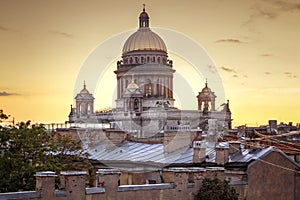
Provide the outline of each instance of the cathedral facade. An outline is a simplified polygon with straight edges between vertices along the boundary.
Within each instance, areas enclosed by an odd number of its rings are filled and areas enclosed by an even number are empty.
[[[71,111],[69,118],[69,123],[109,123],[111,129],[119,130],[135,134],[139,137],[146,137],[167,131],[181,131],[200,130],[207,131],[209,123],[214,125],[216,130],[231,129],[231,112],[229,108],[229,102],[222,104],[223,110],[216,110],[215,102],[216,96],[213,91],[209,88],[207,80],[204,87],[195,99],[198,103],[198,108],[194,110],[181,110],[175,107],[173,93],[174,89],[173,78],[175,71],[172,60],[168,56],[167,48],[162,38],[151,30],[149,24],[149,16],[144,7],[139,17],[139,29],[127,39],[123,47],[121,60],[117,61],[115,73],[117,84],[117,92],[116,107],[105,112],[94,112],[94,99],[87,89],[85,83],[83,89],[75,96],[76,104],[75,108],[71,107]]]

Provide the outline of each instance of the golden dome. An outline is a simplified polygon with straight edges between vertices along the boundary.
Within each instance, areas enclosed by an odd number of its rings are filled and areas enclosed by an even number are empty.
[[[206,80],[205,86],[202,90],[202,93],[210,93],[211,91],[211,90],[208,86],[208,84]]]
[[[80,94],[89,94],[89,92],[86,88],[86,85],[84,81],[84,87],[80,92]]]
[[[148,28],[140,28],[139,30],[134,33],[128,38],[123,47],[123,53],[140,50],[154,50],[167,52],[167,50],[166,46],[164,42],[157,34],[153,32]]]
[[[127,89],[138,89],[139,87],[134,81],[133,74],[132,76],[131,82],[127,87]]]
[[[152,50],[168,52],[165,44],[163,40],[155,33],[150,30],[149,25],[149,17],[145,10],[145,6],[143,10],[144,11],[140,14],[139,21],[139,29],[128,38],[125,43],[123,47],[123,54],[131,51],[146,50]]]

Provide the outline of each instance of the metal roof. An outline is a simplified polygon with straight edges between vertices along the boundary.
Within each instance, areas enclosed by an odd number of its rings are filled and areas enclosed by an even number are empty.
[[[90,154],[89,159],[99,161],[103,163],[108,162],[121,162],[130,163],[128,162],[144,164],[145,163],[155,163],[158,165],[181,164],[193,164],[193,148],[189,147],[181,149],[171,152],[164,152],[163,144],[151,144],[139,143],[126,141],[107,150],[105,142],[100,143],[92,148],[87,148],[86,151]],[[229,163],[247,163],[260,158],[272,151],[273,151],[274,147],[268,147],[270,148],[252,150],[250,149],[242,149],[235,153],[229,155]],[[215,144],[213,143],[207,143],[206,148],[206,163],[215,163],[216,154],[215,147],[223,146],[224,147],[228,146],[228,144],[220,143]]]

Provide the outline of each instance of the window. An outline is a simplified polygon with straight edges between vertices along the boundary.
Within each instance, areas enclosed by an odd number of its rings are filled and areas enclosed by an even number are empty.
[[[155,63],[155,57],[152,57],[152,63]]]
[[[138,111],[139,109],[139,100],[138,99],[134,99],[134,111]]]
[[[152,86],[151,82],[150,82],[146,84],[145,87],[145,95],[147,96],[151,96],[152,94]]]

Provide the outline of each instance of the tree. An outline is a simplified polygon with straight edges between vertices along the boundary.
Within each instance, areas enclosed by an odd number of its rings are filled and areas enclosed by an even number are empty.
[[[12,127],[0,127],[0,192],[8,192],[17,191],[34,190],[35,186],[35,179],[34,174],[39,171],[54,171],[58,173],[65,170],[76,170],[89,169],[92,167],[87,158],[88,155],[84,152],[80,143],[67,136],[54,137],[44,129],[43,125],[30,125],[30,121],[25,122],[27,123],[22,122]]]
[[[3,110],[1,108],[0,110],[0,121],[1,123],[3,119],[4,120],[8,119],[9,115],[5,114]]]
[[[215,176],[213,179],[207,178],[203,179],[202,183],[202,187],[200,189],[198,193],[195,197],[195,200],[238,200],[238,195],[235,190],[234,188],[229,185],[229,181],[225,180],[221,180],[219,179]]]

